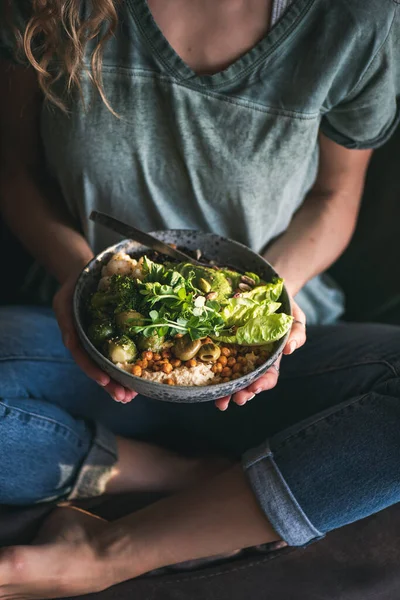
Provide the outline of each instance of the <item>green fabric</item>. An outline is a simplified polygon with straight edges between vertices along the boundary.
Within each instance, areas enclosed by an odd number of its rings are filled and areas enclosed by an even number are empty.
[[[260,251],[285,230],[315,180],[318,164],[317,138],[320,127],[331,139],[350,148],[378,147],[390,136],[398,120],[400,80],[399,8],[394,0],[295,0],[275,27],[255,47],[223,72],[208,76],[197,76],[175,53],[154,22],[145,0],[126,0],[120,4],[120,25],[115,37],[106,44],[103,71],[105,94],[120,118],[113,116],[95,93],[87,77],[83,77],[83,90],[87,105],[86,111],[78,100],[71,102],[69,117],[56,110],[43,110],[42,135],[49,166],[60,184],[64,199],[96,252],[117,240],[116,236],[87,220],[93,207],[149,230],[169,228],[191,228],[220,233]],[[312,322],[330,322],[342,312],[342,297],[339,291],[319,278],[309,283],[299,296]],[[0,35],[5,53],[11,55],[10,35]],[[89,11],[89,3],[82,1],[82,12]],[[13,2],[16,12],[21,3]]]

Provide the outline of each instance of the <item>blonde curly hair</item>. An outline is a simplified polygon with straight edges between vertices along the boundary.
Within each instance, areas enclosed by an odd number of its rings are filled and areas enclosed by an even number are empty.
[[[104,92],[102,80],[102,61],[104,45],[115,32],[118,24],[117,4],[120,0],[90,0],[91,13],[83,20],[81,16],[82,0],[32,0],[30,17],[23,31],[14,26],[19,50],[37,72],[39,84],[46,99],[65,111],[67,106],[64,101],[54,89],[54,85],[61,77],[65,77],[67,94],[75,87],[81,94],[81,77],[85,49],[88,42],[97,40],[91,56],[91,66],[88,73],[94,85],[107,107],[115,114],[108,102]],[[10,18],[13,0],[6,0],[6,9]]]

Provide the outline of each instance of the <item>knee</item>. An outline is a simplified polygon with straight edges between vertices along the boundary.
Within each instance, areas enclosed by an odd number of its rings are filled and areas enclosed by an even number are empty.
[[[0,473],[0,504],[17,505],[24,505],[64,498],[71,490],[78,473],[79,468],[85,457],[88,450],[89,440],[80,439],[75,432],[50,418],[38,417],[17,409],[8,407],[0,402],[0,455],[7,458],[2,461],[2,467]]]

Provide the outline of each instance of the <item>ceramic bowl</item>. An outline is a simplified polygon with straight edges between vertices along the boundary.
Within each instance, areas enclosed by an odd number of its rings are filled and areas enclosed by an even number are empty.
[[[191,403],[212,401],[232,394],[247,387],[262,375],[275,361],[281,353],[289,334],[276,343],[273,353],[267,361],[255,370],[235,380],[225,383],[203,386],[172,386],[150,381],[134,376],[116,366],[95,348],[86,335],[87,316],[86,312],[89,297],[97,288],[102,268],[115,253],[122,251],[131,255],[144,254],[148,249],[131,240],[124,240],[104,250],[85,267],[78,279],[74,293],[73,305],[74,317],[77,329],[82,345],[97,365],[113,379],[125,387],[136,391],[142,395],[161,401]],[[152,231],[154,236],[167,243],[172,243],[183,249],[192,250],[201,249],[207,260],[214,260],[219,264],[237,268],[240,271],[253,271],[268,282],[277,275],[272,266],[259,255],[241,244],[214,234],[188,230]],[[290,300],[285,288],[280,299],[282,304],[280,311],[291,314]]]

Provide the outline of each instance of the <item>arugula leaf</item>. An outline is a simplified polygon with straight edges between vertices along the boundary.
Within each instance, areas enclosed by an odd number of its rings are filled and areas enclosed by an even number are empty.
[[[153,262],[146,256],[144,256],[142,269],[144,274],[144,281],[147,283],[152,283],[156,282],[176,288],[179,287],[185,287],[185,278],[177,271],[165,265]]]

